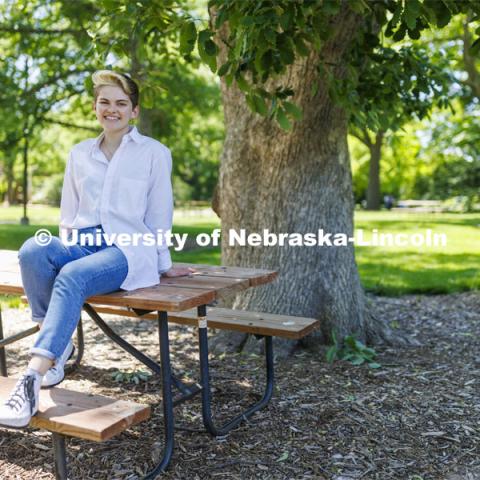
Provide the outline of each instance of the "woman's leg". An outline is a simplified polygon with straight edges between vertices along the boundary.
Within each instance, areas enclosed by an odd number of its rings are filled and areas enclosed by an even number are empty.
[[[124,255],[117,247],[111,246],[69,263],[63,266],[54,281],[51,297],[41,330],[32,351],[34,355],[26,372],[17,383],[9,398],[0,409],[0,424],[13,427],[25,427],[38,409],[40,385],[44,374],[55,360],[62,355],[77,325],[84,301],[89,297],[96,294],[108,293],[119,289],[128,272],[128,264]]]
[[[69,246],[65,246],[58,237],[52,237],[51,242],[47,245],[38,245],[33,237],[24,242],[20,249],[18,255],[24,289],[31,309],[33,321],[41,323],[45,317],[49,304],[55,279],[62,267],[69,262],[79,259],[89,254],[89,252],[78,245]]]
[[[79,259],[68,263],[61,269],[54,282],[50,302],[44,320],[43,325],[31,353],[48,358],[53,361],[62,354],[78,323],[83,304],[87,298],[93,295],[108,293],[119,289],[128,272],[128,264],[124,255],[118,247],[112,246],[103,249]]]
[[[62,267],[68,263],[90,254],[91,250],[79,245],[64,245],[58,237],[52,237],[49,245],[40,245],[32,238],[28,239],[21,247],[18,255],[24,289],[31,309],[33,321],[42,324],[48,308],[55,279]],[[63,367],[69,357],[73,354],[74,346],[70,340],[59,362],[61,368],[53,369],[45,375],[52,363],[49,359],[38,356],[30,367],[44,376],[41,385],[46,388],[53,386],[61,382],[64,378]]]

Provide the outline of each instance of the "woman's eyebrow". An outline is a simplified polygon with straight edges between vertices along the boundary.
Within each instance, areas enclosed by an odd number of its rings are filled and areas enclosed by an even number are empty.
[[[107,98],[103,97],[99,97],[99,101],[111,101]],[[127,99],[120,99],[115,101],[117,103],[123,102],[127,102]]]

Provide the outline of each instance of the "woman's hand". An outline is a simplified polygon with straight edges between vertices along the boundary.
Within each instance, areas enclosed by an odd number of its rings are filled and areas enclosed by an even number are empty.
[[[172,267],[167,271],[163,273],[162,274],[163,277],[172,278],[172,277],[189,276],[198,271],[193,268],[189,267]]]

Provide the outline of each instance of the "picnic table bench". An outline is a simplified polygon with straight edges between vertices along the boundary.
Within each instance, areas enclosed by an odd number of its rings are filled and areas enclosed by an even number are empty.
[[[278,273],[270,270],[189,264],[175,264],[175,266],[191,266],[199,272],[189,277],[162,278],[160,285],[129,291],[121,291],[89,297],[83,307],[84,311],[108,337],[162,378],[162,398],[164,421],[164,443],[163,456],[157,464],[144,478],[154,479],[169,466],[174,447],[174,406],[184,402],[197,395],[201,396],[203,425],[212,436],[223,436],[269,402],[273,393],[274,369],[272,336],[300,339],[319,327],[317,319],[207,307],[207,306],[232,294],[273,281]],[[33,418],[30,426],[49,430],[53,435],[56,479],[66,480],[67,472],[65,438],[71,436],[97,441],[104,441],[128,428],[149,418],[150,408],[145,405],[71,391],[59,388],[41,392],[39,413]],[[211,412],[211,392],[209,370],[208,327],[250,333],[264,338],[265,346],[266,384],[261,399],[221,426],[216,425]],[[198,331],[200,377],[199,382],[188,384],[181,381],[171,369],[168,323],[196,326]],[[119,335],[100,317],[101,313],[143,318],[156,321],[159,333],[160,363],[141,352]],[[0,293],[23,295],[23,290],[16,251],[0,250]],[[5,347],[39,330],[36,326],[4,338],[0,310],[0,373],[4,378],[0,377],[0,402],[12,388],[14,380],[7,377]],[[77,356],[73,366],[80,365],[84,349],[83,327],[80,319],[77,329]],[[172,395],[175,388],[177,395]]]

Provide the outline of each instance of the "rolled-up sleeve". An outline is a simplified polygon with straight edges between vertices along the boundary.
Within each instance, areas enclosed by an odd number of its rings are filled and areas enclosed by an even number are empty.
[[[147,207],[145,215],[145,224],[150,231],[156,236],[160,233],[165,233],[171,231],[173,219],[173,196],[171,180],[172,162],[171,151],[165,147],[155,152],[147,197]],[[163,241],[161,246],[157,242],[158,262],[158,272],[160,274],[170,269],[172,265],[169,249]]]
[[[60,219],[59,230],[60,236],[71,234],[73,224],[78,211],[79,203],[79,195],[75,183],[75,179],[73,161],[73,153],[70,152],[65,171],[61,197],[60,212]]]

